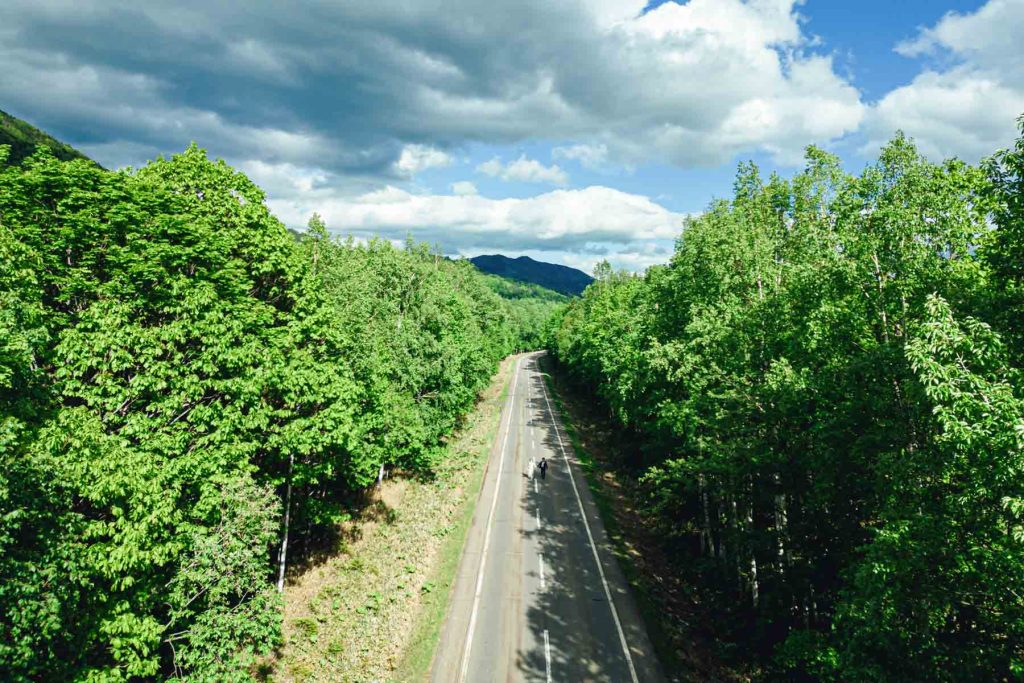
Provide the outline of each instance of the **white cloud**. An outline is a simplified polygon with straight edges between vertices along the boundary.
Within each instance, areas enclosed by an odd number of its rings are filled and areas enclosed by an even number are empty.
[[[528,198],[491,199],[479,196],[417,195],[388,185],[385,189],[361,195],[355,198],[330,201],[320,211],[336,225],[348,229],[365,229],[379,227],[406,229],[427,228],[440,225],[478,234],[515,233],[524,239],[539,242],[567,239],[630,241],[648,239],[672,239],[679,233],[682,217],[643,197],[600,186],[593,186],[578,190],[557,190]]]
[[[493,157],[493,158],[478,165],[476,169],[477,171],[492,177],[496,177],[501,175],[504,169],[501,159],[498,157]]]
[[[945,68],[926,68],[908,84],[886,94],[873,108],[865,126],[869,140],[862,151],[869,155],[899,128],[912,136],[925,154],[934,159],[955,156],[974,161],[1012,143],[1016,133],[1015,121],[1024,111],[1024,54],[1020,41],[1024,31],[1024,3],[1017,0],[991,0],[975,12],[966,14],[948,13],[933,27],[923,29],[917,36],[896,46],[896,52],[910,58],[936,58],[952,65]]]
[[[537,160],[529,159],[524,155],[506,165],[497,156],[477,166],[477,171],[493,177],[499,177],[507,181],[513,181],[539,183],[548,183],[556,185],[564,185],[568,183],[568,176],[558,165],[545,166]]]
[[[416,194],[391,185],[353,196],[331,190],[328,185],[318,184],[311,193],[300,191],[301,182],[291,182],[291,190],[282,182],[281,193],[268,200],[271,209],[289,225],[302,225],[314,211],[321,214],[335,233],[402,238],[409,234],[422,241],[440,245],[446,253],[523,252],[527,250],[571,252],[588,261],[608,252],[607,244],[617,245],[614,252],[637,253],[638,261],[667,260],[673,240],[678,236],[684,216],[669,210],[647,198],[598,185],[580,189],[561,189],[526,198],[491,199],[477,195],[450,195]],[[279,169],[276,174],[286,179],[290,177],[288,169]]]
[[[470,181],[459,181],[451,184],[451,189],[454,194],[460,196],[469,196],[478,194],[478,191],[474,183]]]
[[[398,159],[394,165],[396,172],[408,178],[426,169],[450,166],[452,162],[452,157],[444,151],[429,146],[418,144],[409,144],[404,146]]]
[[[608,150],[607,145],[603,144],[592,145],[588,144],[578,144],[569,146],[552,148],[552,156],[556,159],[576,160],[584,167],[590,169],[600,169],[608,163]]]
[[[949,51],[979,67],[1012,71],[1018,76],[1024,67],[1024,53],[1021,49],[1021,37],[1024,33],[1024,4],[1018,0],[991,0],[976,11],[968,14],[948,13],[933,27],[924,29],[913,39],[903,42],[896,46],[896,52],[909,57],[919,57]]]
[[[319,168],[241,160],[235,165],[267,190],[269,208],[288,226],[301,230],[314,212],[322,215],[332,233],[364,239],[379,237],[401,243],[408,236],[439,247],[447,254],[468,256],[496,252],[514,256],[525,254],[539,260],[570,265],[590,272],[598,261],[607,258],[617,268],[641,270],[652,264],[667,262],[686,216],[669,210],[649,198],[598,185],[580,189],[559,189],[524,198],[495,199],[478,196],[472,183],[463,180],[452,184],[453,195],[419,194],[389,184],[366,189],[365,181],[352,182]]]
[[[940,73],[928,71],[916,77],[909,85],[893,90],[878,103],[871,116],[868,128],[870,139],[863,152],[870,155],[899,128],[913,137],[923,153],[934,161],[954,155],[973,162],[1011,143],[1015,135],[1014,120],[1024,112],[1024,89],[1003,83],[993,74],[963,67]]]

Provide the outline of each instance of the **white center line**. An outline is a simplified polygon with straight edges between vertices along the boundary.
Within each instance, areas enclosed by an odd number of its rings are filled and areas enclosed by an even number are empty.
[[[546,679],[547,683],[551,683],[552,679],[551,672],[551,660],[548,630],[544,629],[545,658],[546,662]]]
[[[491,534],[493,520],[502,478],[501,476],[510,432],[515,394],[519,373],[519,360],[517,360],[513,369],[514,375],[512,386],[509,396],[510,404],[507,414],[506,431],[496,475],[496,482],[494,494],[488,517],[473,603],[467,634],[466,643],[461,664],[459,680],[466,681],[472,644],[482,591],[484,574]]]
[[[546,585],[544,571],[544,563],[542,557],[538,557],[539,567],[539,571],[541,590],[546,590]]]
[[[538,531],[541,529],[541,523],[539,511],[539,505],[536,509],[536,527]]]
[[[639,683],[639,681],[614,602],[604,572],[596,547],[584,507],[572,472],[572,468],[566,453],[559,428],[549,400],[548,390],[545,384],[542,389],[548,412],[555,431],[559,448],[575,495],[596,566],[613,618],[618,634],[620,642],[630,673],[633,683]]]

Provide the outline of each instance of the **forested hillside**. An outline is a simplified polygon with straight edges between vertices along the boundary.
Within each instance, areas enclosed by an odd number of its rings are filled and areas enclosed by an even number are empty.
[[[540,262],[525,256],[511,258],[498,254],[477,256],[470,259],[481,271],[528,284],[533,284],[569,296],[578,296],[594,279],[582,271],[564,265]]]
[[[28,123],[0,110],[0,145],[6,145],[10,147],[6,163],[19,163],[24,159],[34,153],[37,147],[42,146],[50,150],[53,155],[63,160],[80,159],[86,159],[87,157],[69,145],[58,140]]]
[[[553,323],[557,314],[570,299],[568,296],[541,286],[487,274],[483,275],[490,288],[502,298],[512,303],[510,307],[514,328],[518,330],[520,348],[527,350],[544,348],[548,341]]]
[[[0,171],[0,666],[4,680],[116,680],[185,677],[195,680],[248,680],[256,658],[280,642],[280,599],[275,587],[286,568],[291,530],[329,527],[356,493],[374,482],[382,465],[428,474],[439,449],[507,352],[527,346],[515,302],[501,298],[469,263],[449,261],[423,247],[331,240],[318,217],[299,241],[267,210],[262,191],[244,176],[194,146],[181,155],[156,161],[135,172],[108,172],[85,160],[60,161],[45,150]]]
[[[693,575],[695,599],[706,606],[735,652],[749,653],[770,677],[782,680],[902,681],[1018,681],[1024,674],[1024,386],[1024,141],[977,168],[957,161],[928,163],[907,139],[896,138],[859,177],[843,173],[835,157],[809,149],[806,170],[790,179],[762,177],[753,165],[741,165],[732,200],[716,202],[685,226],[670,264],[637,276],[601,269],[599,280],[568,306],[554,340],[556,359],[575,380],[602,398],[614,420],[636,436],[630,467],[642,474],[644,498],[636,501],[653,522],[679,574]]]

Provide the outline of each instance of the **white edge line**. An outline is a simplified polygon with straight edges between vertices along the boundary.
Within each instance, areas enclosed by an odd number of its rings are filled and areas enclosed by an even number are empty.
[[[637,675],[616,608],[612,599],[610,591],[596,547],[584,507],[572,473],[571,464],[567,457],[562,441],[557,423],[549,401],[546,383],[542,387],[549,415],[551,416],[561,454],[566,465],[572,487],[577,500],[588,539],[602,584],[613,618],[619,637],[621,646],[626,659],[633,683],[640,683]]]
[[[466,642],[460,669],[459,682],[465,681],[468,672],[469,660],[482,590],[483,579],[491,533],[493,519],[500,489],[501,477],[514,409],[514,400],[519,374],[520,359],[517,359],[513,370],[514,376],[509,398],[505,437],[502,447],[496,477],[496,484],[491,506],[489,511],[484,541],[479,568],[470,621],[467,630]]]

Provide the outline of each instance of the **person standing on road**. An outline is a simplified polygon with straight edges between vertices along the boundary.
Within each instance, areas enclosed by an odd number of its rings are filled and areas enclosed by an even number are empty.
[[[548,466],[548,462],[547,464],[546,458],[542,458],[538,465],[539,471],[540,469],[542,479],[546,479],[546,473]]]

